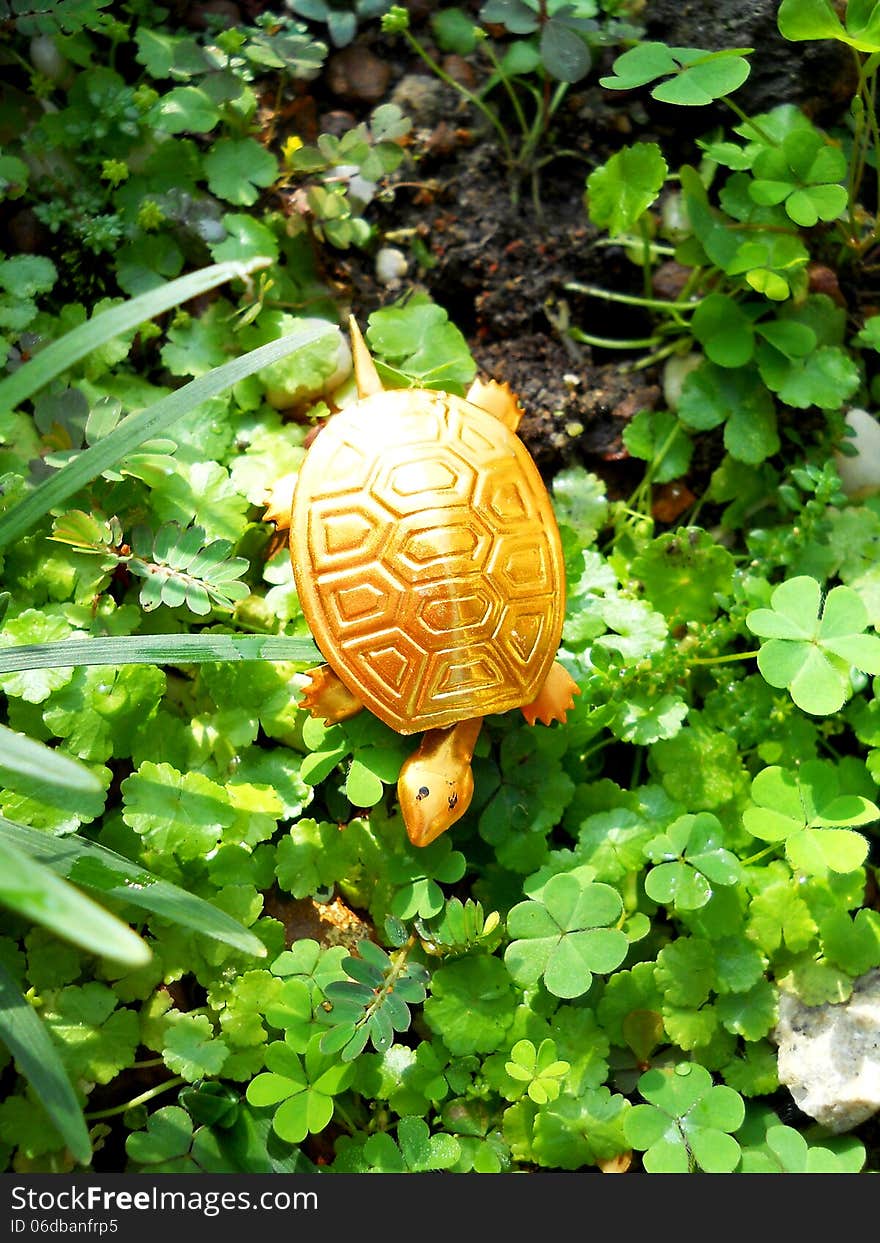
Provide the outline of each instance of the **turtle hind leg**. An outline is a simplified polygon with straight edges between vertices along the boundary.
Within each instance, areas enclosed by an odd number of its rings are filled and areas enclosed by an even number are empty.
[[[309,681],[304,688],[302,698],[299,706],[308,710],[312,716],[331,724],[347,719],[357,714],[363,707],[361,700],[351,692],[326,663],[308,672]]]
[[[523,412],[521,405],[507,383],[502,384],[492,380],[486,382],[475,378],[467,393],[465,399],[495,417],[513,432],[517,431]]]
[[[420,746],[403,765],[398,782],[398,797],[407,833],[414,846],[428,846],[465,814],[471,802],[474,786],[471,763],[474,748],[482,726],[482,718],[471,718],[448,728],[428,730],[423,736]]]
[[[581,693],[579,688],[567,671],[559,662],[554,662],[535,700],[522,706],[521,710],[528,724],[533,725],[537,719],[547,726],[554,720],[565,723],[567,716],[567,712],[574,707],[574,696]]]

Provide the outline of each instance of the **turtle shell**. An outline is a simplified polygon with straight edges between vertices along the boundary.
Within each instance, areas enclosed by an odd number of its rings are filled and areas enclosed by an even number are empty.
[[[519,438],[487,411],[456,396],[421,389],[378,392],[333,416],[313,442],[301,467],[294,493],[290,544],[296,586],[306,619],[328,665],[365,706],[395,731],[408,734],[522,706],[536,697],[555,658],[562,631],[565,592],[561,542],[552,507],[537,468]]]

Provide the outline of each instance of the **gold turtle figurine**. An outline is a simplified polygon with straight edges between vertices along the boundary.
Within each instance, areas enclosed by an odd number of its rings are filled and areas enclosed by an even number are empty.
[[[563,626],[565,587],[561,541],[550,500],[534,462],[515,433],[522,411],[506,385],[475,381],[465,397],[424,389],[385,390],[353,316],[350,325],[358,401],[331,417],[310,446],[294,485],[289,540],[295,582],[304,615],[327,664],[312,670],[302,703],[314,717],[338,723],[366,707],[398,734],[425,733],[419,747],[402,766],[397,795],[408,836],[417,847],[431,843],[465,814],[473,794],[471,760],[484,715],[520,708],[528,723],[564,721],[579,687],[555,659]],[[283,528],[286,518],[277,499],[265,515]]]

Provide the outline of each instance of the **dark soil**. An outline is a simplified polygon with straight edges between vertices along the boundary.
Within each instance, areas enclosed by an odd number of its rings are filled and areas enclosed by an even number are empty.
[[[402,54],[401,45],[374,33],[360,37],[357,46],[383,84],[383,99],[398,101],[415,122],[408,161],[397,171],[393,196],[369,208],[380,239],[401,229],[416,232],[424,262],[410,265],[403,287],[423,287],[464,333],[482,375],[509,383],[527,410],[519,431],[547,481],[568,464],[582,463],[605,479],[612,496],[628,494],[644,467],[630,461],[620,435],[634,414],[659,404],[662,374],[656,367],[629,370],[639,355],[578,345],[563,331],[567,323],[607,339],[650,336],[651,321],[636,309],[582,296],[565,287],[572,282],[640,293],[641,272],[620,247],[601,245],[583,203],[586,176],[626,142],[658,140],[671,166],[699,157],[694,138],[733,115],[710,115],[711,109],[667,109],[637,92],[614,96],[595,84],[616,53],[609,53],[583,85],[572,86],[547,135],[541,153],[565,152],[543,167],[536,195],[527,179],[514,188],[494,133],[458,93],[428,74],[420,59]],[[682,6],[651,0],[650,36],[692,46],[754,46],[753,76],[759,88],[750,104],[758,108],[793,99],[817,113],[837,96],[824,78],[831,73],[838,85],[846,73],[828,56],[804,75],[803,46],[786,43],[775,32],[776,2],[752,0],[745,4],[693,0]],[[381,286],[376,280],[372,254],[341,254],[336,274],[360,319],[400,296],[402,286]],[[367,115],[378,99],[374,81],[364,87],[336,73],[336,94],[312,104],[318,126],[344,127]],[[478,56],[446,58],[446,69],[475,90],[486,80],[487,64]],[[444,57],[431,43],[427,9],[420,24],[416,6],[410,6],[417,33],[440,61]],[[687,481],[697,494],[704,490],[713,461],[705,457],[691,468],[701,476]],[[675,279],[667,293],[655,289],[658,296],[676,296]]]

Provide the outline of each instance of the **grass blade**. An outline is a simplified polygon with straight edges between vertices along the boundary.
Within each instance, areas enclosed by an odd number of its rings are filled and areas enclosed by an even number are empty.
[[[75,1158],[81,1165],[89,1165],[91,1158],[91,1144],[86,1125],[73,1088],[58,1054],[42,1022],[22,994],[8,970],[0,962],[0,1038],[13,1056],[21,1072],[27,1079]]]
[[[35,522],[144,442],[163,433],[178,419],[202,402],[222,392],[244,378],[336,330],[328,321],[327,325],[302,329],[260,347],[192,381],[145,409],[126,416],[110,434],[76,456],[0,518],[0,548],[23,536]]]
[[[14,373],[0,382],[0,414],[13,409],[50,381],[103,344],[161,313],[232,279],[240,279],[259,269],[269,266],[270,260],[261,256],[248,262],[233,261],[212,265],[169,282],[101,313],[47,345]]]
[[[90,770],[73,759],[39,742],[0,725],[0,776],[3,770],[40,781],[76,793],[99,793],[102,788],[100,781]]]
[[[37,923],[88,952],[110,958],[133,969],[150,961],[151,953],[146,943],[124,923],[12,843],[4,831],[0,841],[0,904]],[[0,820],[0,833],[11,822]]]
[[[125,857],[75,834],[58,837],[0,818],[0,838],[46,867],[81,886],[106,897],[124,901],[255,956],[264,957],[267,952],[262,942],[225,912],[202,899],[158,878]]]
[[[268,660],[284,661],[305,665],[320,663],[323,658],[311,639],[279,636],[243,636],[218,633],[187,633],[170,635],[116,636],[103,638],[69,639],[61,642],[0,647],[0,675],[34,669],[97,665],[148,664],[187,664]]]

